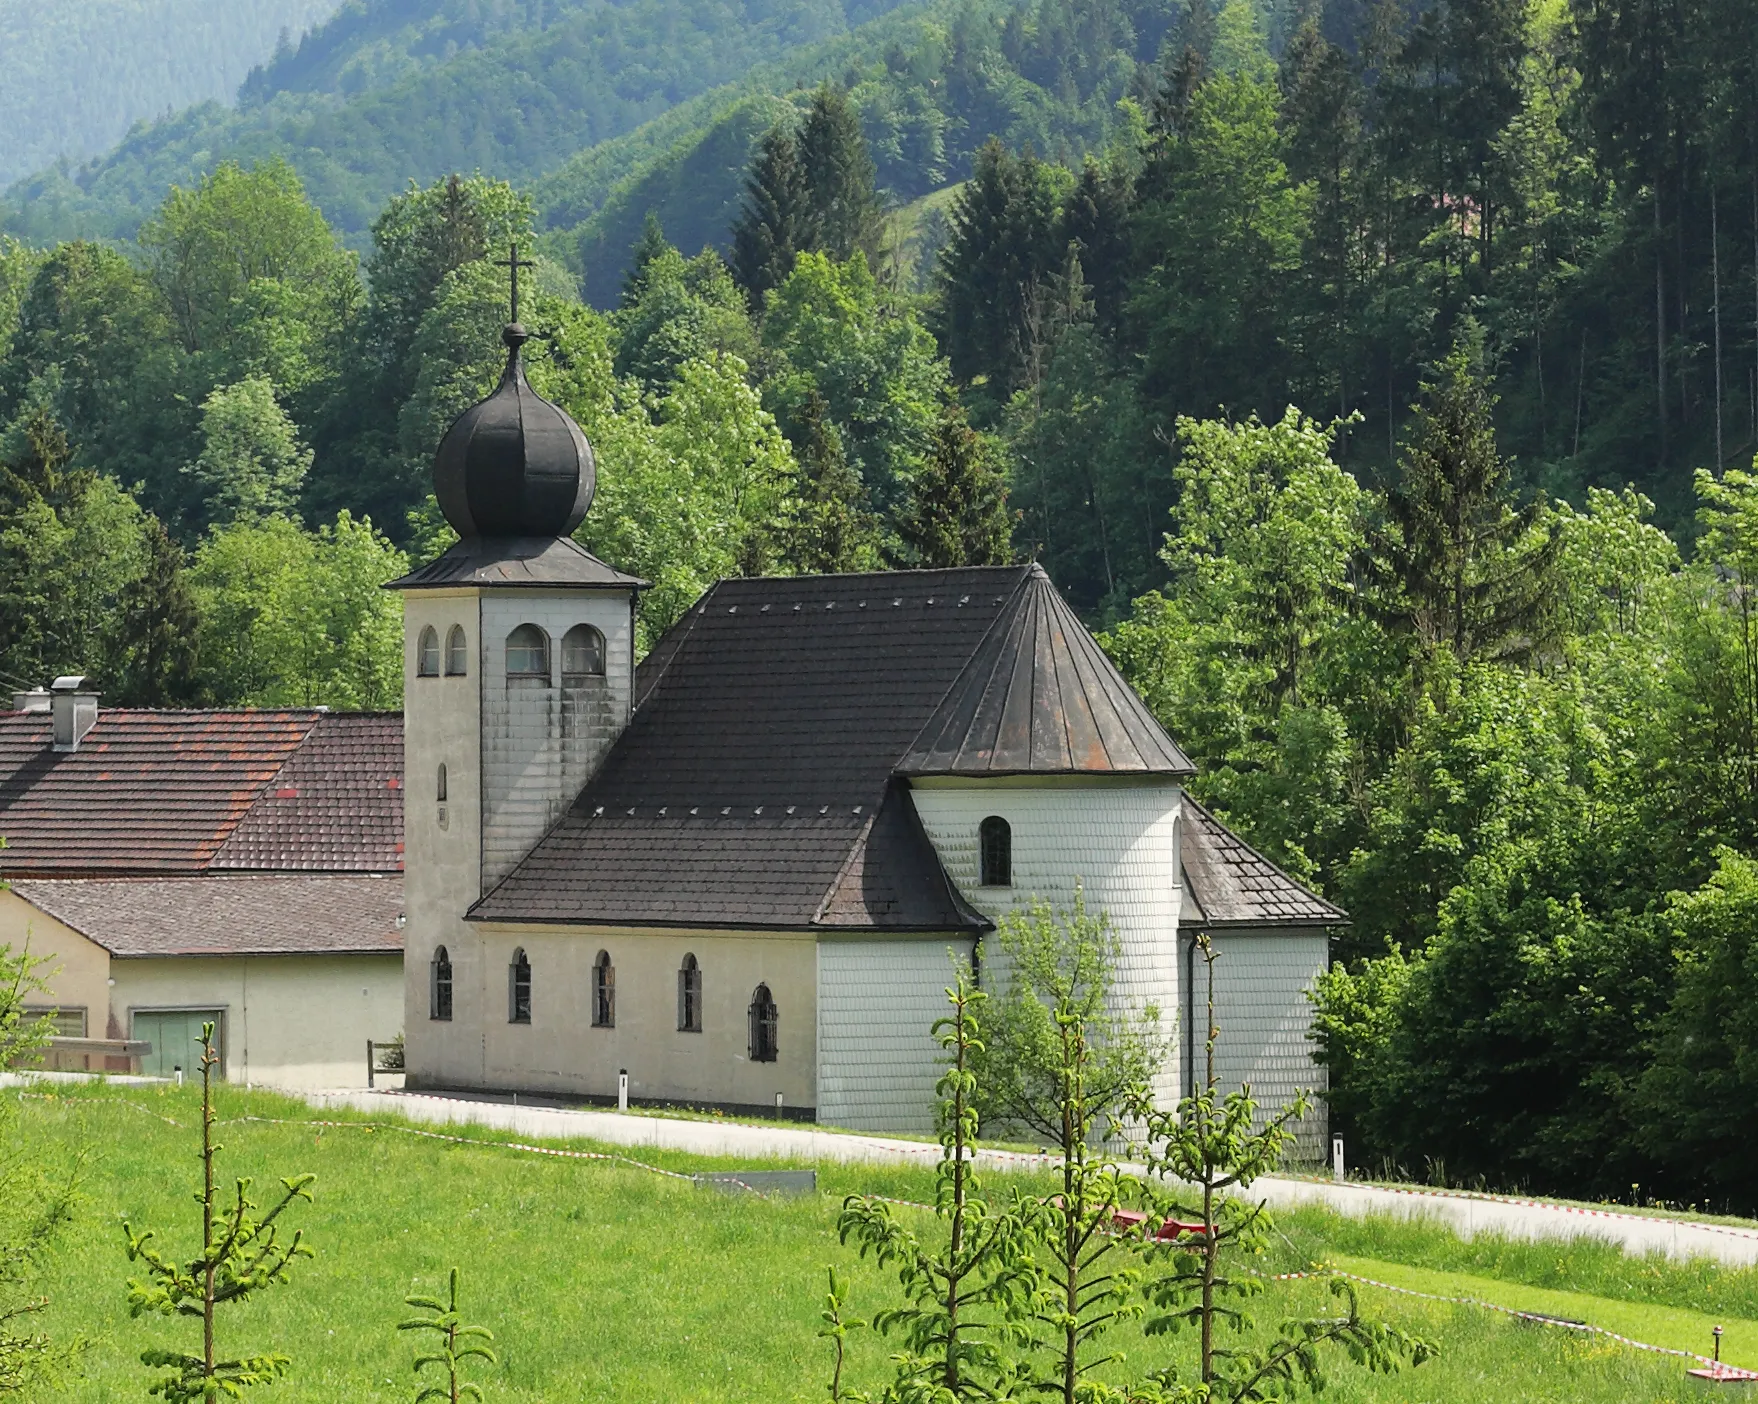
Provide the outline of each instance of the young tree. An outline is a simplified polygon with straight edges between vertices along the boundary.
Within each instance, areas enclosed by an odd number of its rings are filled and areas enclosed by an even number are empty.
[[[798,252],[814,247],[811,204],[812,193],[793,132],[779,124],[765,133],[746,179],[744,202],[733,228],[733,245],[730,262],[733,273],[754,310],[761,310],[766,293],[787,278]]]
[[[1274,1226],[1262,1202],[1251,1203],[1244,1194],[1257,1179],[1274,1172],[1293,1134],[1291,1126],[1311,1105],[1305,1093],[1261,1122],[1249,1086],[1220,1096],[1215,1068],[1214,951],[1206,935],[1197,937],[1207,977],[1204,1076],[1174,1112],[1144,1107],[1151,1174],[1167,1187],[1154,1212],[1180,1224],[1176,1239],[1152,1251],[1170,1261],[1170,1271],[1147,1284],[1147,1297],[1160,1314],[1148,1317],[1147,1332],[1156,1336],[1194,1328],[1199,1338],[1195,1379],[1182,1379],[1175,1365],[1152,1374],[1142,1395],[1158,1404],[1243,1404],[1286,1399],[1296,1387],[1322,1388],[1321,1349],[1336,1346],[1370,1370],[1392,1372],[1406,1356],[1418,1365],[1432,1354],[1432,1346],[1391,1326],[1362,1317],[1355,1292],[1345,1277],[1333,1277],[1330,1289],[1344,1308],[1340,1316],[1287,1321],[1267,1349],[1230,1349],[1217,1342],[1216,1327],[1246,1328],[1251,1319],[1238,1304],[1263,1292],[1262,1282],[1240,1260],[1261,1253]]]
[[[1128,1117],[1151,1098],[1151,1085],[1170,1047],[1160,1033],[1157,1009],[1118,1010],[1112,980],[1118,945],[1105,913],[1090,914],[1078,886],[1070,908],[1062,912],[1040,902],[1003,918],[999,931],[1006,985],[974,1064],[987,1121],[1019,1126],[1052,1146],[1060,1161],[1061,1192],[1043,1201],[1031,1225],[1043,1248],[1046,1290],[1038,1302],[1037,1319],[1051,1332],[1052,1371],[1039,1387],[1067,1404],[1101,1399],[1093,1372],[1121,1357],[1094,1355],[1094,1343],[1114,1327],[1141,1314],[1132,1249],[1117,1232],[1117,1211],[1129,1191],[1102,1146],[1119,1138]]]
[[[1388,525],[1371,543],[1366,565],[1374,588],[1364,596],[1373,613],[1390,625],[1413,635],[1426,650],[1449,649],[1460,661],[1530,657],[1546,639],[1548,609],[1554,595],[1552,570],[1561,542],[1546,520],[1546,503],[1540,497],[1518,512],[1507,502],[1508,466],[1498,450],[1491,415],[1495,403],[1482,362],[1481,337],[1469,328],[1424,386],[1413,433],[1400,459],[1398,484],[1385,496]]]
[[[314,1255],[304,1243],[302,1228],[286,1241],[281,1240],[279,1218],[299,1200],[308,1200],[315,1174],[306,1173],[284,1178],[274,1206],[258,1219],[257,1204],[248,1197],[251,1179],[239,1178],[230,1205],[216,1188],[216,1159],[221,1146],[214,1141],[213,1070],[221,1060],[214,1047],[214,1026],[210,1021],[202,1029],[202,1186],[197,1198],[203,1209],[201,1251],[185,1263],[174,1259],[156,1245],[154,1229],[137,1234],[130,1223],[123,1224],[129,1262],[143,1262],[147,1281],[128,1279],[131,1317],[149,1312],[201,1320],[202,1346],[200,1355],[156,1348],[141,1352],[144,1365],[170,1371],[149,1389],[170,1404],[211,1404],[223,1394],[236,1398],[245,1388],[284,1376],[292,1362],[280,1353],[220,1359],[215,1340],[216,1308],[244,1301],[266,1287],[288,1281],[294,1260]]]
[[[908,501],[898,521],[898,531],[910,555],[911,563],[926,568],[1005,564],[1011,557],[1011,534],[1015,517],[1008,509],[1008,490],[989,441],[971,427],[957,403],[948,403],[943,409],[931,449],[910,482]]]
[[[978,1017],[987,999],[962,967],[947,994],[953,1014],[936,1022],[933,1032],[950,1058],[938,1085],[941,1157],[937,1171],[936,1212],[945,1235],[944,1245],[927,1246],[877,1197],[848,1196],[839,1219],[839,1236],[885,1267],[895,1266],[908,1304],[878,1312],[874,1324],[884,1333],[897,1330],[906,1342],[888,1398],[932,1404],[1013,1399],[1024,1393],[1029,1372],[1005,1347],[1022,1342],[1039,1288],[1029,1252],[1029,1235],[1022,1207],[996,1212],[983,1197],[973,1158],[980,1120],[974,1061],[982,1044]]]
[[[415,1404],[434,1399],[456,1404],[465,1396],[480,1401],[485,1397],[479,1384],[461,1379],[461,1368],[467,1360],[478,1359],[491,1365],[499,1362],[489,1343],[493,1341],[493,1333],[484,1326],[465,1324],[458,1306],[459,1268],[450,1269],[447,1300],[418,1295],[405,1298],[406,1305],[432,1313],[398,1323],[398,1331],[430,1332],[439,1337],[435,1353],[417,1356],[412,1367],[418,1379],[428,1365],[439,1366],[445,1377],[445,1383],[421,1388],[416,1396]]]

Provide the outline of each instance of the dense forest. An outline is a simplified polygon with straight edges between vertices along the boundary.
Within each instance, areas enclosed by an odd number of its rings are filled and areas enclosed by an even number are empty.
[[[337,0],[79,0],[0,0],[0,52],[6,55],[6,82],[0,86],[0,188],[58,161],[81,162],[115,145],[135,122],[198,103],[231,98],[252,65],[335,9]]]
[[[574,413],[598,449],[602,486],[580,540],[652,582],[640,625],[646,645],[716,576],[1041,559],[1200,768],[1193,790],[1266,853],[1350,910],[1318,1008],[1333,1113],[1358,1160],[1442,1181],[1758,1208],[1741,1113],[1758,1080],[1758,634],[1747,574],[1758,574],[1758,174],[1758,12],[1735,0],[1446,1],[1282,13],[1185,0],[1172,12],[1038,0],[939,30],[905,14],[876,22],[918,39],[811,88],[751,93],[647,146],[647,175],[692,209],[688,240],[630,196],[544,232],[537,200],[490,174],[437,179],[391,196],[370,218],[362,260],[287,162],[222,163],[153,206],[127,247],[79,241],[0,251],[0,681],[86,671],[114,702],[397,704],[396,606],[376,585],[448,540],[427,491],[430,453],[450,418],[500,374],[508,246],[540,248],[524,319],[533,384]],[[623,231],[602,311],[583,296],[580,248]],[[339,73],[316,48],[278,61],[318,86]],[[687,156],[736,114],[739,134],[696,168]],[[900,202],[938,192],[901,230]]]

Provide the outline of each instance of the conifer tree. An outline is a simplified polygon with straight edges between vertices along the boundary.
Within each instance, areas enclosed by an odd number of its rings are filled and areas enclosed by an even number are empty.
[[[231,1204],[225,1203],[215,1183],[217,1153],[223,1148],[214,1141],[213,1070],[221,1060],[214,1047],[214,1024],[207,1022],[201,1032],[202,1121],[200,1155],[203,1177],[197,1200],[202,1207],[202,1244],[199,1252],[186,1262],[173,1259],[156,1244],[154,1229],[136,1234],[129,1222],[123,1224],[129,1262],[144,1262],[146,1281],[128,1279],[130,1316],[152,1313],[200,1319],[202,1326],[201,1354],[151,1348],[141,1353],[143,1364],[171,1371],[149,1387],[169,1404],[211,1404],[223,1394],[236,1399],[247,1388],[283,1376],[291,1366],[288,1356],[277,1353],[221,1359],[215,1342],[216,1308],[244,1301],[265,1287],[288,1281],[294,1259],[314,1256],[303,1240],[303,1229],[295,1231],[290,1241],[281,1241],[279,1219],[297,1200],[309,1200],[314,1174],[306,1173],[284,1178],[274,1206],[258,1219],[256,1203],[249,1198],[250,1178],[237,1179]]]
[[[800,245],[843,262],[857,250],[866,253],[870,264],[878,259],[883,232],[882,208],[875,189],[876,172],[858,116],[846,92],[827,83],[815,90],[797,137],[798,157],[808,198],[809,243]]]
[[[1379,532],[1370,550],[1368,605],[1385,623],[1411,633],[1426,649],[1449,648],[1460,660],[1527,657],[1542,640],[1560,536],[1546,525],[1542,497],[1517,512],[1507,503],[1508,465],[1499,452],[1491,416],[1495,401],[1481,363],[1481,337],[1469,326],[1424,386],[1411,436],[1399,461],[1399,482],[1385,497],[1390,529]]]
[[[171,539],[158,517],[148,517],[144,531],[147,560],[144,572],[128,584],[122,595],[121,664],[114,691],[121,706],[162,707],[191,703],[195,692],[197,608],[185,574],[183,549]]]
[[[492,1365],[497,1363],[497,1356],[488,1343],[493,1341],[493,1333],[485,1326],[464,1324],[458,1305],[459,1269],[455,1266],[450,1269],[448,1295],[445,1300],[419,1295],[404,1298],[407,1305],[433,1314],[399,1322],[398,1331],[431,1332],[439,1337],[435,1352],[415,1358],[413,1369],[418,1379],[428,1365],[440,1366],[446,1382],[421,1388],[416,1396],[415,1404],[432,1399],[454,1404],[467,1397],[480,1401],[485,1397],[479,1384],[461,1379],[461,1368],[467,1360],[478,1359]]]
[[[911,480],[908,502],[898,522],[898,530],[914,564],[926,569],[1005,564],[1011,559],[1011,535],[1014,517],[1008,508],[1008,488],[988,442],[970,426],[960,406],[951,402],[943,410],[930,451]]]
[[[859,475],[849,464],[825,399],[815,388],[809,391],[799,414],[801,425],[794,437],[797,445],[796,508],[791,530],[791,553],[796,568],[805,573],[844,573],[870,566],[877,551],[877,521],[866,509],[866,491]]]
[[[619,308],[626,310],[638,304],[648,289],[648,274],[650,266],[674,251],[665,236],[661,222],[653,211],[649,210],[645,217],[641,236],[631,251],[629,267],[624,279],[619,297]]]
[[[765,133],[746,179],[744,201],[733,231],[733,246],[730,261],[733,273],[754,309],[760,309],[766,293],[786,279],[800,250],[813,247],[811,196],[795,136],[780,123]]]

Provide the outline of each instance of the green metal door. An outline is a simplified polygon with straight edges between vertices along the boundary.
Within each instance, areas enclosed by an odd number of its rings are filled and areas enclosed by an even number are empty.
[[[225,1063],[223,1010],[135,1010],[132,1017],[132,1038],[151,1041],[152,1051],[142,1058],[141,1068],[144,1075],[170,1078],[180,1066],[186,1078],[199,1077],[201,1052],[200,1039],[203,1024],[212,1021],[215,1026],[216,1049],[222,1060],[215,1073],[224,1076]]]

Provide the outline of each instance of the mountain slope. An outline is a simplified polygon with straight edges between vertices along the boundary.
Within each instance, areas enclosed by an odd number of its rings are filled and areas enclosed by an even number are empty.
[[[524,184],[577,152],[628,131],[703,91],[743,77],[757,64],[841,33],[873,12],[876,0],[547,0],[503,0],[497,11],[503,19],[531,21],[502,29],[463,20],[490,7],[474,0],[379,0],[375,6],[352,6],[290,55],[285,52],[246,85],[250,99],[237,110],[210,103],[136,130],[113,152],[70,176],[51,170],[17,183],[5,196],[4,227],[37,240],[88,234],[128,237],[173,183],[190,184],[221,160],[286,156],[330,220],[357,239],[386,200],[410,180],[426,182],[453,170],[477,170]],[[352,93],[338,89],[376,80],[374,64],[395,74],[386,85]],[[468,45],[456,48],[460,24]],[[350,65],[357,54],[370,72]]]
[[[0,55],[4,55],[5,76],[0,85],[0,187],[63,157],[77,161],[113,146],[136,121],[207,100],[231,96],[252,65],[268,58],[280,33],[295,35],[335,10],[337,0],[0,0]]]

